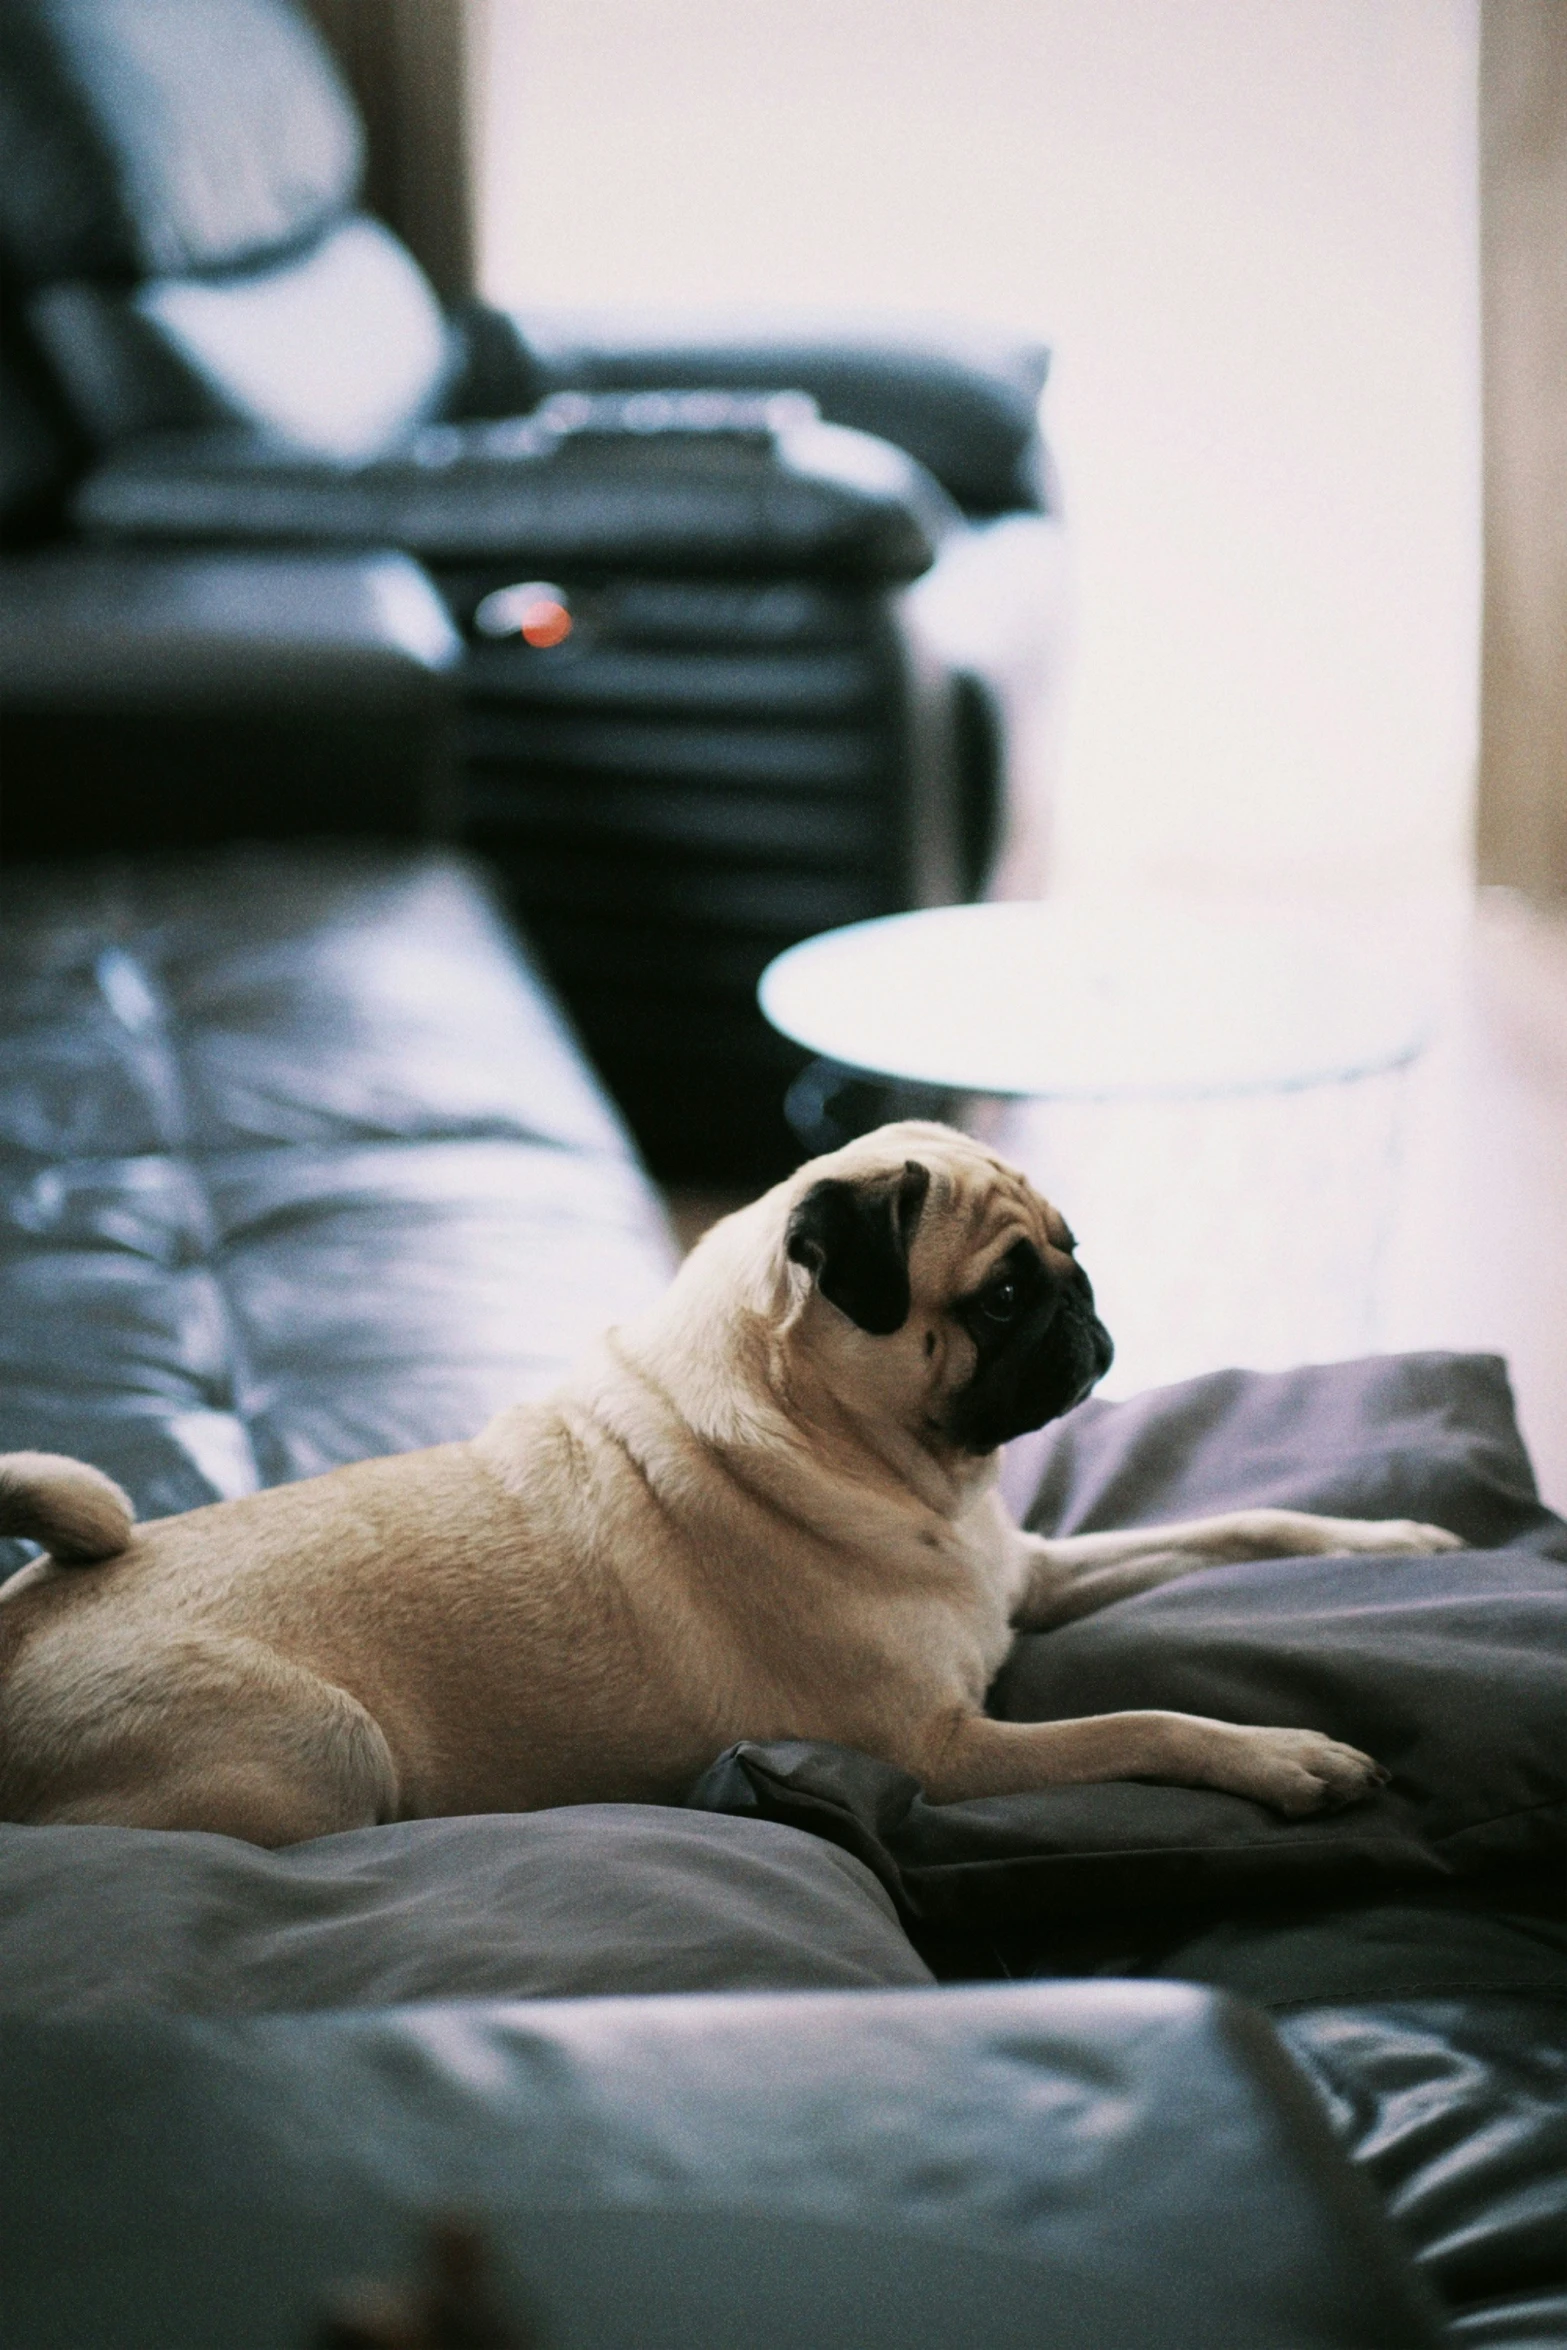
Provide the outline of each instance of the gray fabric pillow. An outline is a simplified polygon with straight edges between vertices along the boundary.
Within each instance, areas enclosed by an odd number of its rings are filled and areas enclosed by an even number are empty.
[[[1033,1524],[1063,1530],[1158,1521],[1267,1501],[1352,1515],[1410,1515],[1447,1524],[1487,1548],[1426,1558],[1277,1560],[1208,1570],[1016,1645],[990,1696],[1003,1719],[1044,1720],[1137,1707],[1172,1708],[1236,1721],[1317,1727],[1377,1754],[1394,1776],[1371,1800],[1329,1816],[1289,1821],[1250,1799],[1213,1790],[1124,1781],[934,1806],[906,1774],[843,1748],[790,1742],[736,1747],[701,1779],[690,1800],[702,1806],[807,1826],[856,1852],[921,1927],[968,1928],[1048,1919],[1052,1928],[1284,1902],[1364,1899],[1558,1867],[1567,1805],[1561,1725],[1567,1718],[1567,1528],[1540,1504],[1495,1358],[1427,1355],[1314,1367],[1279,1375],[1227,1372],[1117,1404],[1089,1403],[1032,1442]]]
[[[1338,1515],[1410,1517],[1447,1526],[1479,1550],[1522,1544],[1567,1562],[1567,1525],[1542,1504],[1516,1419],[1505,1363],[1494,1355],[1431,1352],[1378,1356],[1275,1373],[1225,1370],[1113,1404],[1093,1398],[1063,1420],[1007,1448],[1002,1489],[1023,1521],[1038,1531],[1066,1533],[1161,1522],[1245,1506],[1276,1505]]]
[[[874,1876],[849,1855],[791,1828],[647,1806],[595,1805],[535,1813],[416,1821],[333,1836],[272,1853],[222,1836],[101,1827],[0,1827],[0,2014],[93,2014],[145,2006],[188,2013],[266,2013],[449,1998],[896,1987],[931,1983]]]

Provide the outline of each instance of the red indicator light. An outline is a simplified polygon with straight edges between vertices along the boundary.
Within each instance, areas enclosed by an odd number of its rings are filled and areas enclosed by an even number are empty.
[[[550,581],[519,582],[493,591],[480,600],[474,614],[474,628],[479,635],[498,642],[519,637],[532,648],[549,649],[564,643],[574,632],[574,622],[565,591]]]
[[[528,605],[521,615],[518,632],[531,647],[546,649],[562,644],[571,634],[574,624],[570,612],[563,603],[553,599],[540,598]]]

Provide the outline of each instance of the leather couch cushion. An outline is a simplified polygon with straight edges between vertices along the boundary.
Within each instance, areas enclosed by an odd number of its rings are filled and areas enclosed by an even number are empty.
[[[509,2308],[532,2304],[553,2350],[917,2350],[981,2340],[992,2350],[1129,2350],[1435,2350],[1428,2302],[1336,2148],[1315,2104],[1260,2022],[1181,1985],[1094,1985],[946,1993],[916,1991],[437,2006],[356,2015],[0,2023],[0,2106],[10,2118],[8,2319],[31,2350],[113,2341],[117,2350],[276,2350],[305,2340],[330,2283],[411,2269],[427,2219],[457,2209],[485,2230]]]
[[[0,558],[0,764],[5,775],[0,852],[5,860],[110,851],[322,835],[425,840],[450,816],[450,743],[459,639],[427,575],[402,553],[99,549],[53,543]]]
[[[867,436],[816,422],[806,403],[785,404],[750,431],[683,429],[677,402],[647,413],[658,429],[582,430],[546,415],[496,424],[428,425],[390,454],[352,465],[311,461],[285,445],[231,430],[150,436],[115,449],[82,483],[74,503],[75,518],[92,535],[120,539],[234,539],[395,544],[433,562],[519,562],[545,575],[593,570],[768,574],[833,572],[899,581],[925,572],[958,517],[938,483],[903,452]]]
[[[32,286],[71,276],[155,277],[242,266],[311,238],[352,201],[363,165],[359,124],[328,55],[302,11],[264,0],[8,0],[0,15],[0,142],[7,164],[0,186],[0,250],[9,276]]]
[[[52,285],[33,299],[30,318],[85,431],[100,446],[162,428],[209,423],[240,424],[297,453],[338,461],[367,458],[396,443],[438,408],[456,354],[434,295],[406,249],[376,221],[356,214],[333,224],[314,245],[248,271],[153,279],[131,290],[76,280]]]
[[[1382,2197],[1401,2236],[1449,2309],[1450,2341],[1461,2350],[1552,2350],[1567,2338],[1567,2000],[1559,1983],[1554,1999],[1471,1995],[1461,1999],[1387,2000],[1361,2007],[1307,2006],[1284,2017],[1278,2026],[1288,2048],[1314,2081],[1340,2140]]]
[[[1062,1916],[1158,1914],[1186,1905],[1374,1896],[1560,1867],[1567,1807],[1560,1725],[1567,1712],[1567,1527],[1539,1504],[1495,1358],[1417,1356],[1275,1374],[1227,1373],[1118,1404],[1087,1404],[1054,1431],[1044,1449],[1041,1511],[1051,1526],[1152,1523],[1206,1509],[1278,1501],[1360,1515],[1409,1512],[1505,1547],[1420,1558],[1278,1560],[1207,1570],[1016,1645],[990,1696],[1002,1717],[1039,1720],[1152,1705],[1242,1721],[1318,1727],[1379,1755],[1395,1775],[1367,1801],[1329,1815],[1290,1821],[1249,1799],[1212,1790],[1124,1782],[933,1806],[905,1774],[842,1749],[800,1743],[737,1747],[694,1791],[697,1803],[817,1827],[875,1866],[910,1917],[958,1927],[1034,1918],[1044,1946]]]
[[[331,1836],[273,1853],[223,1836],[95,1827],[0,1827],[0,2013],[41,2015],[154,2009],[230,2014],[383,2005],[431,1998],[502,1998],[720,1990],[846,1989],[928,1985],[932,1979],[898,1925],[892,1903],[870,1872],[848,1855],[795,1830],[647,1806],[590,1805],[537,1813],[413,1821]]]
[[[398,552],[190,551],[98,549],[42,547],[0,563],[0,711],[146,711],[167,717],[191,707],[247,706],[260,713],[282,700],[315,708],[354,707],[367,719],[445,696],[441,681],[460,658],[461,645],[439,597],[420,567]]]
[[[122,866],[13,869],[0,893],[0,1450],[36,1447],[89,1457],[127,1485],[143,1515],[166,1513],[352,1459],[469,1434],[503,1404],[549,1388],[594,1334],[658,1294],[674,1262],[656,1200],[541,981],[500,925],[477,877],[456,858],[325,850],[246,850]]]

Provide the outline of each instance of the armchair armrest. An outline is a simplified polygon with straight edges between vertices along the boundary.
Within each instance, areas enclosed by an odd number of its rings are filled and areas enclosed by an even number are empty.
[[[0,755],[6,778],[4,843],[7,856],[134,848],[241,837],[327,832],[422,836],[446,816],[458,639],[432,583],[404,554],[386,549],[232,552],[195,549],[97,549],[63,543],[0,559]]]
[[[254,434],[224,430],[147,435],[115,450],[78,490],[74,517],[92,536],[114,540],[394,545],[433,563],[515,562],[570,575],[585,568],[824,575],[891,583],[919,577],[960,519],[940,484],[903,451],[868,435],[821,422],[810,399],[668,393],[625,396],[558,394],[529,416],[426,426],[384,457],[337,464]]]
[[[1037,417],[1050,354],[1037,342],[943,321],[881,322],[872,330],[841,320],[766,314],[703,318],[628,311],[527,310],[509,315],[476,303],[462,316],[469,363],[452,413],[500,415],[531,407],[550,391],[666,389],[802,390],[815,398],[825,420],[890,441],[924,466],[968,513],[1049,512],[1048,470]]]

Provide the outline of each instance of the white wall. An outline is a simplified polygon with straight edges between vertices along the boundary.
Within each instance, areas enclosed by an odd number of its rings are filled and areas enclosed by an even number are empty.
[[[1079,638],[1059,830],[1066,876],[1080,883],[1369,887],[1448,880],[1466,867],[1476,718],[1478,522],[1474,0],[568,0],[488,0],[481,251],[486,289],[515,301],[779,302],[965,311],[1046,332],[1059,354],[1047,412],[1066,480],[1078,578]]]

